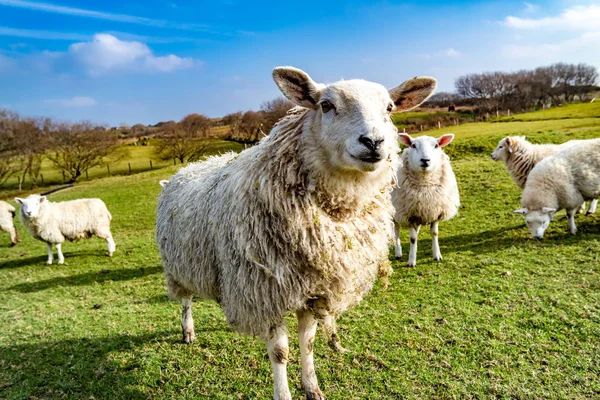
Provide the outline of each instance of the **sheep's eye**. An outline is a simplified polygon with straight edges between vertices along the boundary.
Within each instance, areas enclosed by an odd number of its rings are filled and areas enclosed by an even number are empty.
[[[413,144],[410,146],[414,149],[416,149],[416,145],[414,144]]]
[[[320,104],[321,104],[321,106],[323,113],[326,113],[333,109],[335,109],[335,107],[332,103],[327,100],[323,100]]]
[[[503,148],[503,146],[499,146],[499,149]]]
[[[439,148],[439,144],[437,144],[436,143],[435,148]]]
[[[393,104],[390,103],[387,107],[387,112],[391,112],[393,109]]]

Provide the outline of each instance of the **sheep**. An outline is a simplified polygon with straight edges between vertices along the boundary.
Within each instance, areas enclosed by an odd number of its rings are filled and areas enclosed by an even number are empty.
[[[541,161],[533,168],[528,177],[521,199],[521,208],[514,211],[525,216],[527,226],[534,238],[541,239],[555,213],[561,209],[566,209],[570,234],[576,234],[574,216],[585,200],[594,199],[600,197],[600,139],[593,139],[576,143],[554,155]]]
[[[11,247],[16,245],[17,243],[21,242],[21,240],[14,224],[15,208],[10,204],[4,201],[0,201],[0,231],[9,232],[11,239]]]
[[[402,152],[397,177],[397,184],[392,193],[392,202],[395,209],[394,221],[395,235],[395,258],[402,258],[402,251],[400,240],[400,227],[409,227],[410,248],[407,266],[412,267],[416,266],[418,235],[421,225],[429,224],[431,229],[433,259],[437,261],[442,260],[438,242],[438,223],[452,218],[457,214],[460,203],[457,182],[448,157],[441,149],[454,139],[454,134],[446,134],[437,139],[429,136],[422,136],[416,139],[403,132],[400,136],[401,143],[409,147]]]
[[[581,142],[581,140],[573,140],[560,144],[532,144],[523,137],[516,136],[514,137],[507,137],[499,141],[498,145],[491,155],[493,161],[503,161],[507,170],[515,184],[521,189],[524,189],[527,178],[530,172],[538,162],[545,158],[553,155],[575,144]],[[597,208],[598,199],[593,199],[590,204],[587,215],[594,214]],[[584,210],[584,206],[582,206],[582,213]]]
[[[433,78],[422,77],[409,80],[388,92],[381,85],[361,80],[342,81],[327,85],[315,83],[304,71],[291,67],[277,67],[272,75],[281,92],[296,105],[258,144],[238,154],[228,153],[183,168],[169,180],[158,198],[156,236],[170,296],[182,300],[182,330],[184,342],[191,343],[195,337],[191,307],[193,295],[217,301],[221,305],[229,325],[238,332],[257,336],[266,342],[274,379],[274,399],[291,399],[287,380],[288,340],[284,317],[293,311],[297,315],[302,372],[302,386],[308,399],[323,399],[313,366],[313,345],[318,319],[332,326],[332,319],[360,301],[372,287],[378,274],[386,275],[392,272],[387,256],[387,244],[391,234],[392,207],[389,194],[397,165],[396,129],[390,118],[390,111],[412,109],[429,97],[437,84]]]
[[[160,180],[159,183],[160,186],[164,188],[169,182],[168,180]]]
[[[20,219],[33,237],[46,243],[48,252],[47,264],[51,265],[53,261],[52,244],[56,247],[58,255],[58,264],[64,264],[64,258],[61,247],[65,239],[70,241],[87,238],[93,235],[106,240],[108,248],[108,255],[112,256],[116,248],[110,229],[111,215],[103,201],[99,199],[83,199],[61,202],[51,202],[44,196],[33,194],[24,199],[15,197],[15,201],[21,204],[20,211]]]

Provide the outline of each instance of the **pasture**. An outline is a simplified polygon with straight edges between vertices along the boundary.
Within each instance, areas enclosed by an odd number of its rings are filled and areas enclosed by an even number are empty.
[[[421,229],[417,268],[405,268],[406,259],[391,262],[395,270],[387,290],[378,285],[360,306],[344,314],[339,321],[341,342],[350,352],[342,354],[332,353],[322,335],[315,342],[315,361],[321,388],[328,399],[355,399],[454,398],[587,399],[600,397],[600,214],[576,217],[578,235],[569,236],[563,212],[559,213],[542,241],[532,240],[522,218],[511,211],[519,207],[519,192],[501,163],[494,163],[489,157],[498,140],[507,134],[526,135],[534,142],[560,142],[574,138],[600,137],[600,102],[516,116],[508,122],[475,123],[426,132],[434,136],[451,131],[457,139],[446,148],[452,158],[461,193],[462,206],[458,217],[440,225],[440,247],[445,260],[433,263],[428,229]],[[23,242],[12,249],[7,233],[0,236],[0,399],[85,399],[264,399],[272,397],[271,367],[264,344],[252,338],[240,336],[229,329],[217,304],[194,300],[194,315],[197,339],[191,346],[180,343],[180,304],[167,299],[158,252],[154,242],[154,226],[158,181],[172,175],[180,165],[129,176],[116,176],[84,182],[48,197],[54,201],[86,197],[102,197],[113,216],[112,230],[118,248],[113,258],[106,257],[105,243],[98,239],[64,244],[65,264],[47,266],[45,244],[36,241],[17,223]],[[303,398],[295,319],[289,318],[290,360],[288,365],[290,388],[294,398]],[[404,254],[408,253],[408,233],[402,232]]]

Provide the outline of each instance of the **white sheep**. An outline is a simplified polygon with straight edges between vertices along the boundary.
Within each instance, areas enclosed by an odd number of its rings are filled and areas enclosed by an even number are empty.
[[[44,196],[33,194],[24,199],[15,197],[15,201],[21,204],[20,211],[20,219],[33,237],[46,243],[48,252],[47,264],[52,264],[53,260],[52,244],[56,247],[58,255],[58,264],[64,264],[64,258],[61,247],[62,243],[66,240],[72,241],[78,239],[89,238],[94,235],[107,241],[108,255],[112,256],[116,247],[110,229],[110,222],[112,217],[103,201],[99,199],[83,199],[61,202],[51,202]]]
[[[574,235],[576,231],[574,216],[585,200],[594,199],[600,197],[600,139],[593,139],[579,142],[558,153],[539,162],[531,171],[522,194],[521,203],[522,208],[514,212],[525,215],[527,225],[533,237],[541,239],[555,213],[562,208],[567,211],[569,232]]]
[[[433,260],[441,260],[442,256],[438,245],[438,224],[455,216],[460,205],[460,201],[457,183],[448,156],[443,152],[442,148],[450,143],[455,136],[451,134],[446,134],[437,139],[429,136],[414,138],[403,132],[400,137],[402,143],[409,147],[402,152],[397,177],[397,186],[392,193],[392,203],[395,209],[394,221],[395,229],[395,258],[402,258],[402,250],[400,240],[400,227],[409,227],[410,247],[408,266],[412,267],[416,266],[418,233],[422,225],[430,225],[432,240]]]
[[[11,246],[14,246],[21,241],[21,240],[14,224],[15,208],[10,204],[4,201],[0,201],[0,231],[9,232],[11,239]]]
[[[501,139],[491,156],[494,161],[503,161],[507,170],[515,184],[522,190],[525,186],[526,181],[530,172],[536,164],[545,158],[553,155],[573,145],[581,142],[581,140],[573,140],[560,144],[533,144],[526,140],[525,137],[514,136]],[[597,208],[598,199],[593,199],[590,204],[587,214],[594,214]]]
[[[298,106],[282,119],[261,142],[237,155],[230,153],[187,166],[170,179],[159,197],[157,214],[156,235],[170,295],[182,301],[182,339],[189,344],[195,337],[191,308],[193,295],[217,301],[221,306],[228,322],[236,331],[258,336],[265,340],[273,369],[275,399],[291,399],[287,379],[288,341],[284,317],[293,311],[297,317],[302,370],[302,386],[308,399],[323,399],[313,366],[313,344],[318,320],[338,315],[361,300],[371,288],[378,273],[389,273],[391,269],[387,256],[387,244],[391,234],[392,207],[389,194],[397,165],[396,129],[390,118],[390,111],[413,108],[426,99],[436,86],[433,78],[414,78],[389,91],[377,84],[361,80],[342,81],[328,85],[315,83],[305,72],[291,67],[281,67],[274,70],[273,77],[283,94]]]

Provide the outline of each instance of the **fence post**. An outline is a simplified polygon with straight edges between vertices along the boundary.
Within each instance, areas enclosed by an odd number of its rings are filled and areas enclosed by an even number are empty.
[[[132,171],[131,173],[131,165],[132,164],[128,163],[129,169],[129,173],[131,176]]]
[[[89,180],[88,170],[86,169],[85,173],[86,175],[86,180]]]
[[[423,131],[423,125],[420,125],[420,131]]]
[[[107,170],[109,177],[111,175],[109,166],[107,163]]]
[[[403,133],[406,133],[406,128],[403,128]]]
[[[438,120],[438,129],[441,129],[441,121]]]
[[[499,110],[496,110],[497,118],[499,118]]]
[[[150,169],[153,170],[152,160],[150,160]]]
[[[508,109],[507,114],[510,118],[510,109]]]

